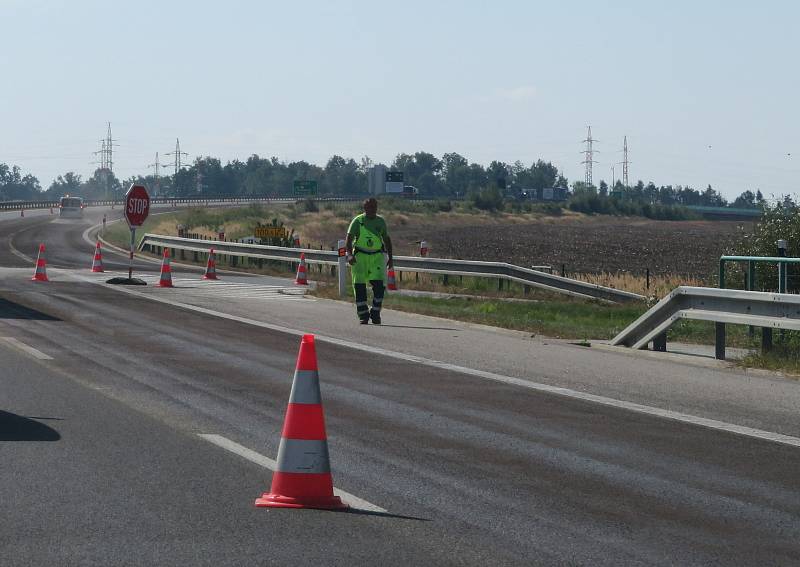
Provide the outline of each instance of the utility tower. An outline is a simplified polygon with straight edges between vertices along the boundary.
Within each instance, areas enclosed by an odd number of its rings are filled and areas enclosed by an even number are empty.
[[[168,165],[164,165],[160,164],[159,159],[159,153],[156,151],[154,163],[146,165],[149,168],[153,168],[154,172],[154,176],[155,192],[158,195],[160,192],[160,169],[163,167],[168,167]]]
[[[174,172],[176,175],[182,166],[182,156],[187,156],[188,158],[189,154],[181,151],[180,146],[179,139],[176,138],[176,147],[174,151],[164,155],[170,156],[174,156]]]
[[[629,187],[629,164],[628,153],[627,138],[625,135],[624,139],[623,152],[623,160],[621,163],[623,166],[623,184],[625,187]]]
[[[584,155],[584,161],[580,163],[585,164],[585,180],[586,184],[591,186],[593,185],[592,176],[593,164],[597,162],[593,159],[595,150],[593,150],[593,142],[597,141],[592,138],[591,127],[589,125],[588,130],[587,138],[581,142],[586,143],[586,148],[583,153]]]
[[[112,136],[111,126],[109,121],[106,138],[100,140],[100,150],[92,153],[100,156],[100,162],[91,162],[99,166],[100,177],[105,187],[106,199],[109,196],[111,180],[113,176],[113,148],[118,145]]]

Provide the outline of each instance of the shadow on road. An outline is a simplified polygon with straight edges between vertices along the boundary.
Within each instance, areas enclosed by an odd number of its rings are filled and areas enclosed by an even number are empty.
[[[6,299],[0,298],[0,319],[18,319],[33,320],[60,321],[60,319],[34,309],[32,309]]]
[[[57,441],[61,439],[60,435],[57,431],[46,425],[27,417],[7,412],[0,410],[0,442],[5,441]],[[40,417],[36,419],[59,419],[57,418],[46,418]]]

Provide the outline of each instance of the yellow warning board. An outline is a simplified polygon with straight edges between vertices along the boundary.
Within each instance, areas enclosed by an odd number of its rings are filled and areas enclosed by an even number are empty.
[[[257,238],[288,238],[288,232],[285,227],[256,227],[254,234]]]

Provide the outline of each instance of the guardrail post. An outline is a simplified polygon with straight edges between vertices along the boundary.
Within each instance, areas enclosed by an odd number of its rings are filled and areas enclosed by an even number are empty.
[[[721,289],[725,288],[725,260],[721,258],[719,262],[719,288]]]
[[[666,352],[667,348],[667,333],[665,332],[661,334],[654,338],[653,343],[653,350],[657,352]]]
[[[498,278],[498,291],[502,291],[503,289],[503,280],[500,278]]]
[[[726,330],[725,323],[715,322],[715,358],[718,360],[725,360],[725,354]]]
[[[531,290],[531,286],[527,285],[524,285],[523,288],[523,293],[525,296],[529,295],[529,294]]]
[[[771,351],[773,347],[773,341],[772,328],[762,327],[761,342],[761,346],[762,354],[765,354]]]

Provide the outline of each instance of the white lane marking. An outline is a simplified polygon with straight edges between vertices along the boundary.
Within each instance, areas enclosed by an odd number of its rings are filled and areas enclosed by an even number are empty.
[[[215,434],[198,434],[198,436],[213,444],[274,472],[277,468],[277,463],[276,461],[222,436]],[[353,508],[363,510],[376,512],[387,513],[387,510],[340,489],[334,487],[334,494],[339,497],[345,502]]]
[[[52,360],[54,358],[42,352],[37,349],[26,344],[13,337],[0,337],[0,339],[13,347],[34,357],[40,360]]]
[[[401,360],[482,378],[501,383],[518,386],[532,390],[566,397],[671,420],[701,426],[707,428],[792,446],[800,447],[800,438],[788,435],[738,425],[716,420],[592,394],[475,369],[399,352],[392,351],[371,345],[365,345],[338,338],[315,334],[316,340],[373,354],[377,354]],[[307,332],[217,311],[139,292],[118,286],[112,288],[118,291],[200,313],[296,336],[303,336]]]

